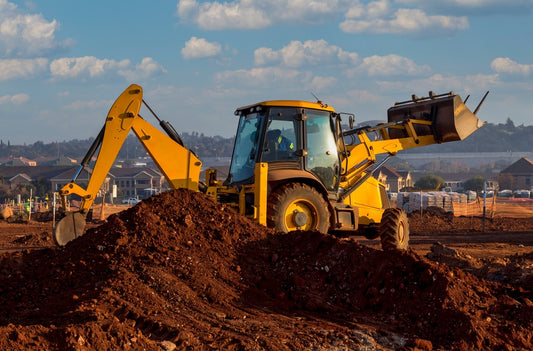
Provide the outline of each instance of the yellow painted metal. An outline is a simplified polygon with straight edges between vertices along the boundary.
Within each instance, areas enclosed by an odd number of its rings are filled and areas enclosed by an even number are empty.
[[[197,191],[198,187],[201,162],[194,154],[148,123],[138,115],[142,102],[142,88],[134,84],[128,87],[117,99],[108,113],[105,123],[104,135],[97,159],[86,189],[81,187],[73,182],[68,183],[59,192],[62,199],[71,194],[79,195],[82,199],[80,212],[87,212],[93,203],[96,195],[104,181],[130,131],[134,132],[166,178],[170,186],[174,188],[186,188]]]
[[[339,138],[339,150],[344,151],[340,155],[343,170],[339,186],[347,191],[343,203],[358,208],[359,216],[359,224],[366,225],[380,222],[384,210],[388,205],[382,191],[383,185],[368,173],[371,166],[376,163],[376,155],[381,154],[393,155],[402,150],[443,142],[464,139],[481,125],[477,119],[464,105],[459,97],[452,96],[443,103],[439,120],[442,126],[438,131],[447,134],[435,133],[434,120],[425,120],[422,112],[419,117],[411,115],[405,119],[405,109],[411,107],[402,105],[391,111],[395,113],[385,128],[375,128],[382,136],[381,140],[371,140],[366,130],[356,130],[353,135],[360,141],[349,145],[343,145],[343,139]],[[106,119],[103,138],[98,157],[86,190],[72,182],[63,187],[60,192],[62,202],[68,194],[78,194],[82,199],[81,212],[86,212],[91,206],[98,191],[117,156],[129,132],[133,131],[163,174],[172,188],[185,188],[198,191],[201,161],[193,153],[147,122],[138,114],[142,103],[142,88],[134,84],[127,88],[114,103]],[[268,171],[268,163],[257,163],[254,171],[255,183],[238,187],[226,186],[216,180],[216,171],[206,170],[207,193],[217,201],[221,201],[241,214],[255,219],[259,224],[267,225]],[[317,210],[312,203],[303,199],[298,199],[290,204],[284,215],[289,230],[306,229],[312,228],[317,219]],[[236,111],[255,110],[271,106],[321,110],[334,113],[333,107],[317,102],[290,100],[270,100],[239,108]],[[295,214],[302,213],[297,219],[307,218],[307,222],[302,226],[297,226]],[[250,194],[254,195],[253,214],[246,201]],[[454,123],[449,122],[451,116]]]
[[[108,172],[117,157],[118,153],[130,130],[135,117],[140,109],[142,101],[142,88],[137,85],[131,85],[119,96],[111,108],[107,116],[105,124],[105,131],[98,158],[86,189],[84,189],[72,182],[64,186],[59,192],[60,196],[64,199],[67,195],[72,194],[79,195],[82,199],[80,210],[84,212],[88,211],[95,199],[96,194],[105,180]]]
[[[318,220],[318,210],[315,205],[311,202],[304,199],[297,199],[289,204],[284,214],[284,220],[288,231],[301,230],[310,230],[316,228],[316,224]],[[295,215],[304,213],[306,219],[306,223],[302,226],[298,226],[296,222]]]
[[[201,162],[191,151],[177,143],[161,131],[150,124],[140,117],[136,116],[131,128],[161,172],[162,172],[173,189],[184,188],[196,191],[198,190]]]
[[[266,225],[267,221],[267,209],[268,169],[268,163],[257,163],[254,170],[255,181],[254,194],[254,206],[255,210],[254,217],[258,222],[259,224]]]
[[[270,100],[261,102],[251,105],[241,107],[237,109],[237,111],[251,109],[249,108],[260,106],[266,106],[287,107],[291,107],[315,109],[332,112],[335,112],[334,108],[326,104],[311,102],[304,101],[298,100]]]
[[[385,207],[381,199],[380,188],[382,185],[376,178],[370,177],[365,181],[344,200],[344,203],[359,208],[359,224],[366,225],[373,223],[380,223],[383,212]]]

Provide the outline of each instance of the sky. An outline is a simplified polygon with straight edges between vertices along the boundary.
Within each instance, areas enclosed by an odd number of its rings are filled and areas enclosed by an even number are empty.
[[[108,0],[75,1],[69,0],[40,0],[26,1],[0,0],[0,141],[13,144],[46,143],[96,137],[114,100],[132,83],[142,86],[145,100],[162,120],[169,121],[179,133],[199,132],[205,135],[231,137],[235,133],[237,120],[233,113],[236,108],[266,100],[280,99],[316,101],[316,97],[339,112],[355,113],[357,122],[386,119],[386,110],[396,102],[410,99],[411,95],[428,96],[429,92],[444,93],[452,91],[464,98],[470,95],[467,105],[473,111],[486,91],[490,92],[477,117],[491,123],[505,123],[509,117],[517,125],[533,125],[533,0],[248,0],[205,1],[191,0],[124,1]],[[151,123],[158,124],[144,108],[140,114]]]

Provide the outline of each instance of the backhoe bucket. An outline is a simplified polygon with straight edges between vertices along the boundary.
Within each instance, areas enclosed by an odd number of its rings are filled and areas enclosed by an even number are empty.
[[[396,103],[394,107],[389,108],[388,113],[388,122],[396,122],[410,120],[413,124],[415,132],[418,136],[433,135],[437,143],[440,143],[463,140],[484,125],[468,107],[464,103],[459,95],[451,93],[439,95],[432,95],[430,92],[430,97],[426,98],[418,98],[414,95],[412,100]],[[391,138],[398,138],[407,137],[407,130],[399,128],[389,128],[389,134]],[[425,122],[417,123],[417,121],[428,121],[432,123]]]
[[[86,222],[86,216],[79,212],[71,212],[66,215],[55,227],[53,233],[53,238],[57,245],[62,246],[66,245],[69,242],[83,235],[85,230]]]

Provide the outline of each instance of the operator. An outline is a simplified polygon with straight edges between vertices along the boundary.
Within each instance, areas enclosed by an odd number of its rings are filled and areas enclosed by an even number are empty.
[[[281,151],[290,151],[294,150],[294,143],[289,139],[282,135],[281,136],[281,132],[279,129],[276,129],[268,131],[266,136],[267,142],[274,143],[277,149]]]

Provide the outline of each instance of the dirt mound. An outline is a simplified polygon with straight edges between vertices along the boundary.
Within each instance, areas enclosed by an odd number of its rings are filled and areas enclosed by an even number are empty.
[[[238,215],[228,208],[212,201],[205,195],[178,189],[146,200],[132,208],[108,218],[107,222],[62,248],[2,255],[0,265],[0,349],[60,349],[64,350],[167,349],[175,345],[179,349],[279,350],[378,349],[419,348],[432,349],[530,349],[533,335],[533,299],[531,290],[485,281],[458,269],[424,259],[411,252],[384,252],[366,247],[354,241],[313,232],[277,234]]]
[[[12,244],[17,245],[23,245],[26,247],[38,247],[53,246],[54,244],[53,240],[51,236],[48,232],[42,232],[36,235],[30,234],[19,237],[12,241]]]
[[[531,291],[533,290],[533,253],[522,255],[515,254],[508,257],[498,258],[488,257],[477,259],[459,250],[450,248],[438,242],[431,246],[431,252],[426,255],[430,260],[445,264],[451,267],[457,267],[482,279],[500,283],[508,284],[522,288]]]

